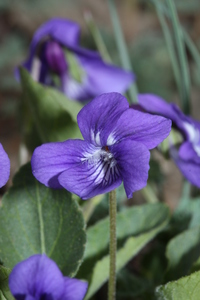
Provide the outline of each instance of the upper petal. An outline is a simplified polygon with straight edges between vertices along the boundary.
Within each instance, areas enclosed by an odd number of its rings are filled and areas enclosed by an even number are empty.
[[[30,49],[30,53],[28,58],[23,64],[23,66],[27,68],[30,72],[31,68],[33,59],[35,55],[36,49],[39,44],[43,39],[47,38],[51,38],[55,40],[65,46],[71,45],[72,46],[78,45],[80,37],[80,25],[75,22],[65,19],[59,18],[55,18],[41,25],[35,33],[31,42]]]
[[[177,105],[173,103],[168,103],[160,97],[156,95],[150,94],[139,94],[138,96],[138,100],[141,106],[148,112],[164,116],[165,117],[171,119],[175,126],[178,128],[185,134],[184,121],[188,121],[188,117],[184,115]]]
[[[62,188],[58,181],[59,174],[66,170],[70,165],[76,162],[80,162],[80,158],[82,157],[82,153],[86,149],[90,149],[90,144],[85,141],[79,140],[68,140],[64,142],[60,142],[50,143],[44,144],[36,148],[32,156],[31,162],[33,175],[35,176],[37,180],[49,187],[54,188]]]
[[[176,122],[179,118],[176,111],[174,109],[174,104],[170,104],[165,101],[165,100],[158,96],[153,94],[139,94],[138,97],[139,104],[148,112],[161,115],[170,119],[175,122]]]
[[[10,161],[7,154],[4,149],[1,143],[0,144],[0,188],[6,184],[9,178],[10,174]]]
[[[9,286],[11,291],[13,295],[20,295],[35,296],[38,300],[43,293],[49,294],[53,296],[53,299],[60,299],[63,293],[65,284],[64,283],[64,278],[62,274],[54,261],[49,258],[44,254],[34,255],[23,261],[17,264],[13,269],[9,277]]]
[[[111,146],[111,150],[115,157],[119,168],[120,173],[122,176],[125,190],[128,198],[131,198],[133,193],[134,192],[141,189],[146,186],[148,177],[150,153],[148,149],[142,143],[127,139],[121,142]]]
[[[83,108],[79,113],[77,117],[79,127],[82,134],[85,139],[95,145],[101,146],[105,146],[108,136],[115,126],[119,118],[123,112],[129,108],[129,104],[125,97],[118,93],[107,93],[101,95],[97,97],[92,101],[83,107]]]
[[[129,138],[142,143],[149,149],[151,149],[155,147],[165,139],[169,135],[171,128],[171,120],[167,119],[163,117],[141,112],[137,110],[132,109],[128,109],[118,119],[117,123],[108,137],[107,141],[107,145],[113,144],[113,142],[123,140],[121,139]]]
[[[65,290],[62,299],[59,300],[83,300],[85,295],[87,291],[88,283],[74,278],[65,277]]]
[[[100,57],[88,57],[79,53],[78,56],[80,63],[85,71],[87,75],[87,80],[83,84],[83,88],[86,93],[87,90],[88,97],[84,100],[90,100],[90,99],[103,93],[115,92],[124,93],[130,85],[134,80],[134,75],[132,72],[126,71],[116,66],[109,64],[105,63]],[[85,99],[80,99],[81,101]]]
[[[80,27],[78,23],[72,21],[67,19],[58,18],[54,18],[41,25],[37,31],[35,33],[32,41],[31,46],[36,46],[36,45],[42,38],[46,37],[50,37],[54,39],[64,45],[78,45],[80,37]]]
[[[194,185],[200,188],[200,163],[190,160],[185,160],[180,157],[178,151],[175,147],[172,147],[170,151],[170,154],[174,161],[177,166],[186,179]]]

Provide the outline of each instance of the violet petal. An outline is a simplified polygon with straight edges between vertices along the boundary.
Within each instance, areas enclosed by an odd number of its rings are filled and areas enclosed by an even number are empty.
[[[35,33],[32,40],[30,47],[30,53],[28,58],[23,64],[23,66],[27,68],[30,72],[31,70],[32,62],[35,55],[36,49],[39,44],[42,40],[43,39],[47,38],[52,39],[58,42],[67,47],[69,45],[73,46],[78,45],[80,37],[80,26],[75,22],[66,19],[56,18],[45,23],[41,26],[39,28]]]
[[[175,147],[172,147],[170,151],[170,154],[173,159],[175,163],[186,179],[194,185],[200,188],[200,163],[197,163],[193,161],[184,160],[181,158],[180,157],[178,151]]]
[[[103,93],[114,92],[124,93],[130,85],[134,80],[134,76],[132,72],[126,71],[116,66],[105,63],[100,57],[86,57],[79,54],[78,57],[81,65],[85,71],[87,75],[86,79],[83,83],[82,89],[88,94],[88,98],[79,96],[79,100],[89,100],[93,98],[97,95],[99,95]]]
[[[39,255],[34,255],[23,261],[17,264],[13,269],[9,277],[9,286],[11,291],[14,296],[19,295],[34,296],[36,299],[40,299],[40,295],[49,294],[53,296],[53,299],[60,299],[63,294],[64,290],[64,278],[62,274],[54,261],[49,258],[44,254],[43,255],[37,254]]]
[[[8,156],[3,147],[1,143],[0,144],[0,188],[6,184],[9,178],[10,174],[10,161]]]
[[[108,192],[116,188],[121,184],[122,180],[121,176],[118,171],[117,166],[112,167],[112,163],[109,160],[106,151],[101,150],[101,147],[97,150],[87,147],[86,151],[82,153],[82,157],[81,161],[71,164],[71,166],[59,175],[58,180],[63,187],[71,192],[76,194],[83,199],[87,199],[95,196],[99,194],[103,194]]]
[[[62,49],[60,45],[57,42],[53,41],[49,41],[45,47],[45,57],[49,66],[51,69],[53,71],[60,75],[61,74],[67,70],[67,65],[63,50]]]
[[[79,127],[82,134],[85,139],[95,145],[101,146],[105,146],[109,135],[115,127],[118,119],[123,112],[129,108],[129,104],[125,97],[120,94],[116,93],[106,93],[108,94],[103,94],[97,97],[92,101],[83,107],[83,108],[79,113],[77,117]]]
[[[184,160],[186,161],[188,160],[192,160],[192,161],[200,164],[200,158],[196,153],[193,146],[190,142],[186,141],[188,142],[185,142],[180,146],[179,151],[179,157]]]
[[[141,112],[133,109],[129,109],[124,112],[118,120],[113,130],[108,137],[107,141],[107,145],[111,145],[114,141],[119,141],[126,138],[132,139],[138,141],[142,143],[149,149],[155,148],[158,144],[162,142],[169,134],[171,129],[171,120],[165,118],[160,116],[157,116],[146,113]]]
[[[142,143],[127,139],[121,142],[112,146],[111,150],[115,157],[118,165],[119,166],[119,170],[122,176],[125,190],[128,198],[131,198],[133,193],[134,192],[141,189],[146,186],[148,177],[150,153],[148,149]]]
[[[32,156],[31,162],[33,175],[42,183],[47,186],[53,188],[62,188],[58,180],[58,176],[68,168],[76,163],[81,163],[82,153],[87,150],[94,146],[90,145],[88,142],[81,140],[66,140],[68,141],[51,143],[44,144],[36,148]]]
[[[84,299],[84,297],[87,291],[88,283],[74,278],[65,277],[65,289],[64,294],[62,300],[80,300]]]

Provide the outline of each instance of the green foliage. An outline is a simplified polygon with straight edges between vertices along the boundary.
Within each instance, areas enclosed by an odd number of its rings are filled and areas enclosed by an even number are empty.
[[[185,231],[171,239],[167,246],[166,255],[168,259],[168,269],[166,275],[166,281],[173,280],[177,279],[185,275],[188,275],[193,263],[198,259],[200,252],[200,225],[199,227],[195,227]]]
[[[81,83],[85,75],[85,72],[79,63],[76,57],[71,51],[67,50],[65,50],[66,60],[68,63],[69,73],[73,79],[79,83]]]
[[[8,283],[8,277],[10,273],[10,270],[7,268],[0,265],[0,300],[14,300],[14,299],[9,290]]]
[[[171,230],[174,232],[180,232],[183,230],[195,227],[200,225],[200,198],[193,198],[185,197],[181,199],[180,198],[180,202],[172,217],[171,224]]]
[[[81,134],[78,127],[76,119],[78,113],[82,107],[80,103],[70,100],[57,90],[40,84],[34,81],[30,75],[26,70],[22,69],[20,70],[23,95],[23,100],[22,104],[23,114],[23,128],[29,128],[25,133],[26,137],[25,138],[29,141],[28,146],[32,151],[37,146],[40,139],[40,143],[66,140],[70,138],[81,138]]]
[[[57,263],[64,275],[74,275],[76,272],[82,260],[86,241],[85,228],[82,214],[76,201],[72,200],[70,193],[65,190],[54,190],[46,187],[36,181],[32,174],[30,163],[20,169],[13,181],[13,185],[4,196],[2,202],[2,206],[0,210],[0,258],[7,267],[11,268],[17,263],[36,253],[45,253]]]
[[[162,230],[165,228],[169,220],[169,209],[164,205],[159,203],[157,204],[150,204],[134,207],[130,207],[117,214],[117,236],[118,242],[117,263],[117,271],[121,270],[140,250]],[[83,263],[78,273],[78,277],[87,279],[90,283],[86,299],[88,299],[108,280],[109,266],[109,256],[107,255],[109,239],[109,227],[108,218],[105,218],[89,228],[87,231],[87,239],[88,239]],[[128,237],[132,235],[135,235],[132,237]],[[129,238],[125,241],[127,237]]]
[[[140,206],[135,206],[127,208],[121,212],[117,213],[117,237],[118,241],[122,240],[127,237],[131,235],[137,235],[149,230],[159,225],[162,221],[166,219],[168,215],[168,211],[167,207],[159,203],[154,205],[148,204]],[[84,259],[87,259],[106,249],[108,245],[109,241],[109,218],[107,217],[102,220],[98,222],[93,226],[89,227],[87,231],[87,244]],[[151,216],[156,215],[156,218]],[[96,241],[102,241],[100,243]]]
[[[131,300],[141,295],[148,290],[150,285],[148,281],[147,280],[136,276],[132,274],[132,273],[125,269],[123,269],[118,273],[117,280],[117,299],[120,300],[129,299]]]
[[[158,300],[197,300],[199,299],[200,291],[200,272],[196,272],[189,276],[180,279],[176,281],[170,282],[165,285],[158,287],[156,291],[156,295]]]

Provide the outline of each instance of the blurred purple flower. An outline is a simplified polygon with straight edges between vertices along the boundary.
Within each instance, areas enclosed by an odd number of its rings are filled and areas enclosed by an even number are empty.
[[[78,195],[83,199],[87,199],[96,195],[108,192],[119,186],[123,180],[125,190],[128,198],[132,197],[132,193],[142,188],[146,185],[148,177],[149,163],[150,153],[148,149],[154,148],[168,136],[171,128],[171,121],[165,118],[158,116],[154,116],[131,109],[125,97],[117,93],[107,93],[99,96],[85,106],[79,113],[77,117],[80,130],[85,140],[69,140],[62,142],[51,143],[45,144],[35,149],[31,160],[33,173],[37,180],[49,187],[54,188],[64,188]]]
[[[64,277],[55,262],[49,258],[44,254],[38,254],[32,256],[25,260],[17,264],[12,271],[9,277],[9,285],[11,292],[16,300],[82,300],[86,294],[87,288],[87,283],[74,278]]]
[[[178,106],[172,103],[168,103],[159,97],[154,95],[148,94],[144,94],[138,96],[139,103],[145,111],[163,116],[168,118],[172,120],[174,127],[183,135],[183,141],[178,150],[174,145],[170,150],[170,154],[174,160],[177,166],[185,177],[193,184],[198,187],[200,187],[200,122],[197,121],[188,116],[184,115],[178,107]]]
[[[2,144],[0,142],[0,188],[6,184],[9,178],[10,174],[10,161],[7,154],[3,148]]]
[[[34,34],[30,47],[30,53],[28,59],[22,64],[32,75],[34,79],[46,85],[55,86],[59,89],[71,99],[82,101],[87,101],[102,93],[113,91],[123,93],[133,81],[134,77],[133,73],[121,69],[115,66],[105,63],[97,52],[88,50],[80,47],[79,45],[80,33],[80,28],[78,24],[69,20],[61,19],[52,19],[41,26]]]

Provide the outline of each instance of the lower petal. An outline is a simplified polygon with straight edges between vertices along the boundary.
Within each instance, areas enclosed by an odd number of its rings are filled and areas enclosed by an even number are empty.
[[[61,174],[59,175],[58,180],[60,184],[66,189],[75,194],[76,194],[83,199],[87,199],[95,196],[99,194],[103,194],[108,192],[114,189],[120,185],[122,181],[121,176],[115,166],[111,168],[109,164],[101,162],[101,159],[94,159],[94,161],[87,161],[80,163],[75,163],[69,168]]]
[[[0,188],[6,184],[9,178],[10,174],[10,161],[7,154],[3,148],[3,147],[0,143]]]
[[[133,193],[134,192],[141,189],[146,186],[148,177],[149,164],[150,154],[149,150],[144,145],[139,142],[137,142],[130,140],[123,140],[123,141],[110,147],[119,167],[119,170],[122,176],[125,190],[128,198],[131,198]]]
[[[192,159],[193,162],[200,163],[200,158],[195,151],[192,144],[189,142],[185,142],[180,146],[179,151],[179,157],[185,161],[189,161],[189,160],[191,161]]]
[[[60,299],[63,293],[64,289],[64,279],[61,272],[54,261],[49,258],[45,255],[36,254],[32,256],[25,260],[17,264],[12,271],[9,277],[9,286],[11,291],[13,295],[24,295],[29,296],[32,300],[31,296],[35,296],[39,299],[41,295],[46,294],[52,295],[54,299]]]
[[[174,161],[177,166],[186,179],[194,185],[200,188],[200,163],[196,163],[195,161],[187,160],[182,159],[179,155],[179,154],[178,150],[174,147],[172,147],[170,151],[170,154]]]
[[[80,300],[84,299],[85,293],[86,295],[88,285],[87,282],[82,281],[74,278],[65,277],[65,287],[64,296],[63,294],[62,300]]]

